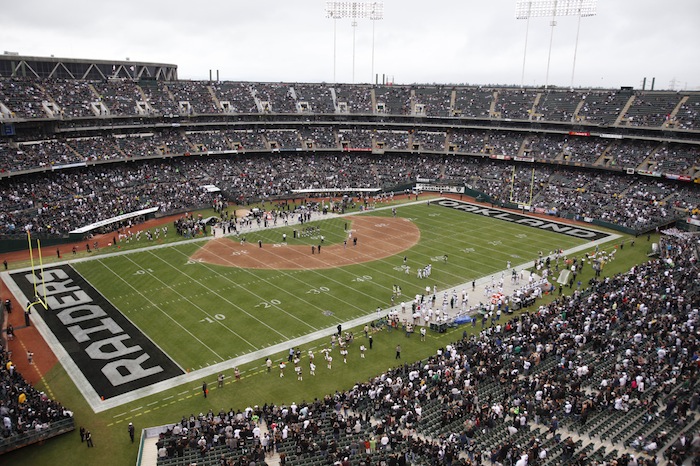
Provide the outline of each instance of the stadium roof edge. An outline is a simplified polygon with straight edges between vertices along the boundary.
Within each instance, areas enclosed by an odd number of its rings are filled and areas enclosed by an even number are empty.
[[[46,57],[34,57],[6,53],[0,56],[0,77],[20,78],[97,80],[108,79],[151,79],[169,81],[177,81],[177,65],[141,62],[128,60],[96,60],[72,58]]]
[[[150,62],[125,60],[108,60],[100,59],[78,58],[55,57],[53,56],[48,57],[10,54],[0,54],[0,61],[42,61],[56,63],[64,62],[65,63],[84,63],[107,64],[123,65],[134,66],[138,65],[145,66],[160,66],[177,67],[178,64]]]

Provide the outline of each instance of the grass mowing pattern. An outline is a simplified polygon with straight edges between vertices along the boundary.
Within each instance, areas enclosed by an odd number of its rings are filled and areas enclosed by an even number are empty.
[[[320,364],[317,377],[311,377],[305,372],[303,381],[299,382],[290,374],[281,380],[274,369],[270,375],[261,368],[262,361],[242,366],[243,380],[233,383],[231,371],[226,371],[227,381],[223,389],[216,389],[214,376],[205,377],[213,391],[206,400],[200,395],[202,378],[195,383],[173,388],[165,392],[143,398],[123,406],[98,414],[94,414],[61,366],[56,366],[45,378],[58,399],[75,411],[76,426],[83,425],[91,430],[97,447],[89,450],[80,443],[77,433],[61,436],[50,440],[40,447],[24,448],[2,456],[10,464],[30,464],[38,466],[50,466],[70,460],[74,466],[118,466],[135,463],[137,448],[130,443],[125,426],[133,421],[138,431],[143,428],[177,421],[183,415],[230,408],[239,409],[267,402],[282,403],[309,401],[335,391],[346,389],[399,363],[394,357],[394,346],[401,342],[403,361],[410,362],[434,354],[436,348],[458,339],[465,330],[470,336],[481,329],[462,325],[443,334],[428,332],[428,342],[420,342],[418,338],[405,338],[401,332],[388,333],[384,331],[375,334],[375,349],[364,359],[359,358],[357,343],[351,347],[347,365],[340,364],[336,353],[332,371],[328,371]],[[637,247],[626,247],[618,252],[615,261],[607,264],[603,272],[604,277],[628,270],[631,266],[646,261],[652,243],[658,241],[658,235],[652,235],[651,241],[637,240]],[[451,213],[465,215],[442,219],[451,222],[465,222],[473,226],[477,224],[475,218],[489,219],[448,209]],[[530,239],[515,236],[514,253],[526,259],[524,243]],[[572,240],[564,235],[554,235],[555,240],[542,251],[547,252],[562,241]],[[328,341],[315,341],[301,347],[303,353],[307,349],[326,345]],[[580,275],[584,284],[593,276],[593,271],[587,266]],[[424,250],[429,255],[441,253],[445,246],[438,240],[437,251]],[[541,233],[535,229],[523,227],[519,234]],[[537,302],[536,307],[555,298],[550,295]],[[285,352],[271,356],[273,360],[286,359]],[[455,265],[458,258],[449,252],[449,264]],[[600,249],[613,250],[613,243],[606,243]],[[447,243],[453,233],[443,236],[443,232],[437,232]],[[628,245],[633,238],[626,236],[615,243],[623,241]],[[425,245],[421,242],[412,251],[417,252]],[[495,220],[491,220],[492,228],[501,228]],[[410,255],[408,260],[418,262],[419,257]],[[303,357],[302,365],[307,368],[307,359]],[[391,262],[400,263],[403,255]],[[113,277],[107,277],[107,283],[113,283]],[[564,288],[564,294],[570,294],[571,290]],[[430,239],[424,231],[423,240]],[[466,258],[463,268],[469,267]],[[44,389],[43,384],[38,384],[37,388]],[[413,274],[411,280],[418,283]],[[487,241],[498,241],[490,237]],[[464,281],[470,280],[465,274]]]
[[[421,293],[427,285],[441,289],[504,270],[508,261],[515,265],[535,259],[540,251],[546,254],[555,249],[565,249],[581,244],[583,240],[438,206],[415,205],[397,208],[398,216],[412,219],[421,230],[421,240],[416,246],[394,257],[335,269],[297,271],[246,269],[188,262],[189,257],[203,243],[187,243],[159,249],[103,258],[75,264],[75,268],[182,367],[194,370],[323,328],[330,327],[390,305],[392,285],[400,285],[405,298]],[[280,243],[285,232],[289,244],[314,244],[318,238],[293,238],[293,230],[301,227],[297,225],[244,234],[248,242]],[[343,242],[345,223],[351,224],[352,217],[316,221],[304,226],[320,226],[326,245]],[[429,263],[434,265],[430,279],[418,279],[415,271]],[[391,215],[389,210],[361,214],[379,217]],[[408,275],[401,268],[405,255],[411,271]],[[478,289],[469,302],[474,303],[484,295]],[[360,238],[360,247],[372,239]],[[446,264],[441,258],[448,255]]]

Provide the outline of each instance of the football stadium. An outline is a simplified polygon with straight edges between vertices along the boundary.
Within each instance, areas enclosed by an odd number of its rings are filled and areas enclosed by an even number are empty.
[[[0,463],[35,465],[273,466],[370,465],[697,465],[700,448],[700,315],[700,90],[655,90],[653,85],[608,88],[511,85],[399,84],[378,77],[374,83],[280,82],[209,79],[181,79],[176,64],[122,60],[0,55],[0,221],[2,366]]]

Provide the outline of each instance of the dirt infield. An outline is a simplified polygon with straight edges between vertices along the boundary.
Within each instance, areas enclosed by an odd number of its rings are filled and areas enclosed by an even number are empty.
[[[192,256],[192,260],[213,264],[244,268],[297,270],[304,269],[327,269],[377,260],[401,253],[416,244],[420,238],[420,231],[414,223],[406,219],[387,217],[353,217],[351,221],[351,233],[346,244],[322,245],[321,252],[312,253],[311,245],[263,244],[262,248],[256,243],[241,243],[229,238],[212,239]],[[356,237],[357,245],[353,244]]]
[[[325,269],[372,261],[398,254],[416,244],[420,238],[420,231],[412,222],[398,218],[376,217],[347,217],[352,222],[353,236],[358,238],[358,246],[352,247],[352,238],[345,249],[342,244],[323,246],[321,254],[311,254],[310,246],[297,246],[264,244],[262,249],[256,244],[241,244],[231,239],[221,238],[211,240],[191,258],[209,263],[235,267],[281,269]],[[34,326],[25,328],[23,307],[0,279],[0,296],[2,300],[9,299],[13,302],[13,314],[5,314],[5,327],[8,322],[14,325],[16,338],[8,343],[8,349],[13,352],[12,358],[19,370],[28,381],[35,384],[59,361]],[[143,230],[170,223],[183,216],[179,214],[151,220],[132,229],[132,231]],[[8,260],[11,271],[15,262],[29,260],[29,252],[24,250],[2,254],[0,258]],[[73,244],[82,252],[86,241],[81,241],[71,244],[60,245],[62,252],[66,257]],[[488,204],[476,202],[474,198],[453,194],[443,194],[447,198],[463,200],[488,207]],[[110,233],[90,239],[104,245],[112,239],[115,233]],[[572,224],[585,225],[571,220],[557,217],[557,221]],[[27,353],[30,349],[34,354],[33,364],[28,364]],[[413,201],[415,196],[398,196],[394,199]],[[546,214],[527,213],[532,216],[540,218],[552,218]],[[519,213],[517,209],[509,211]]]

